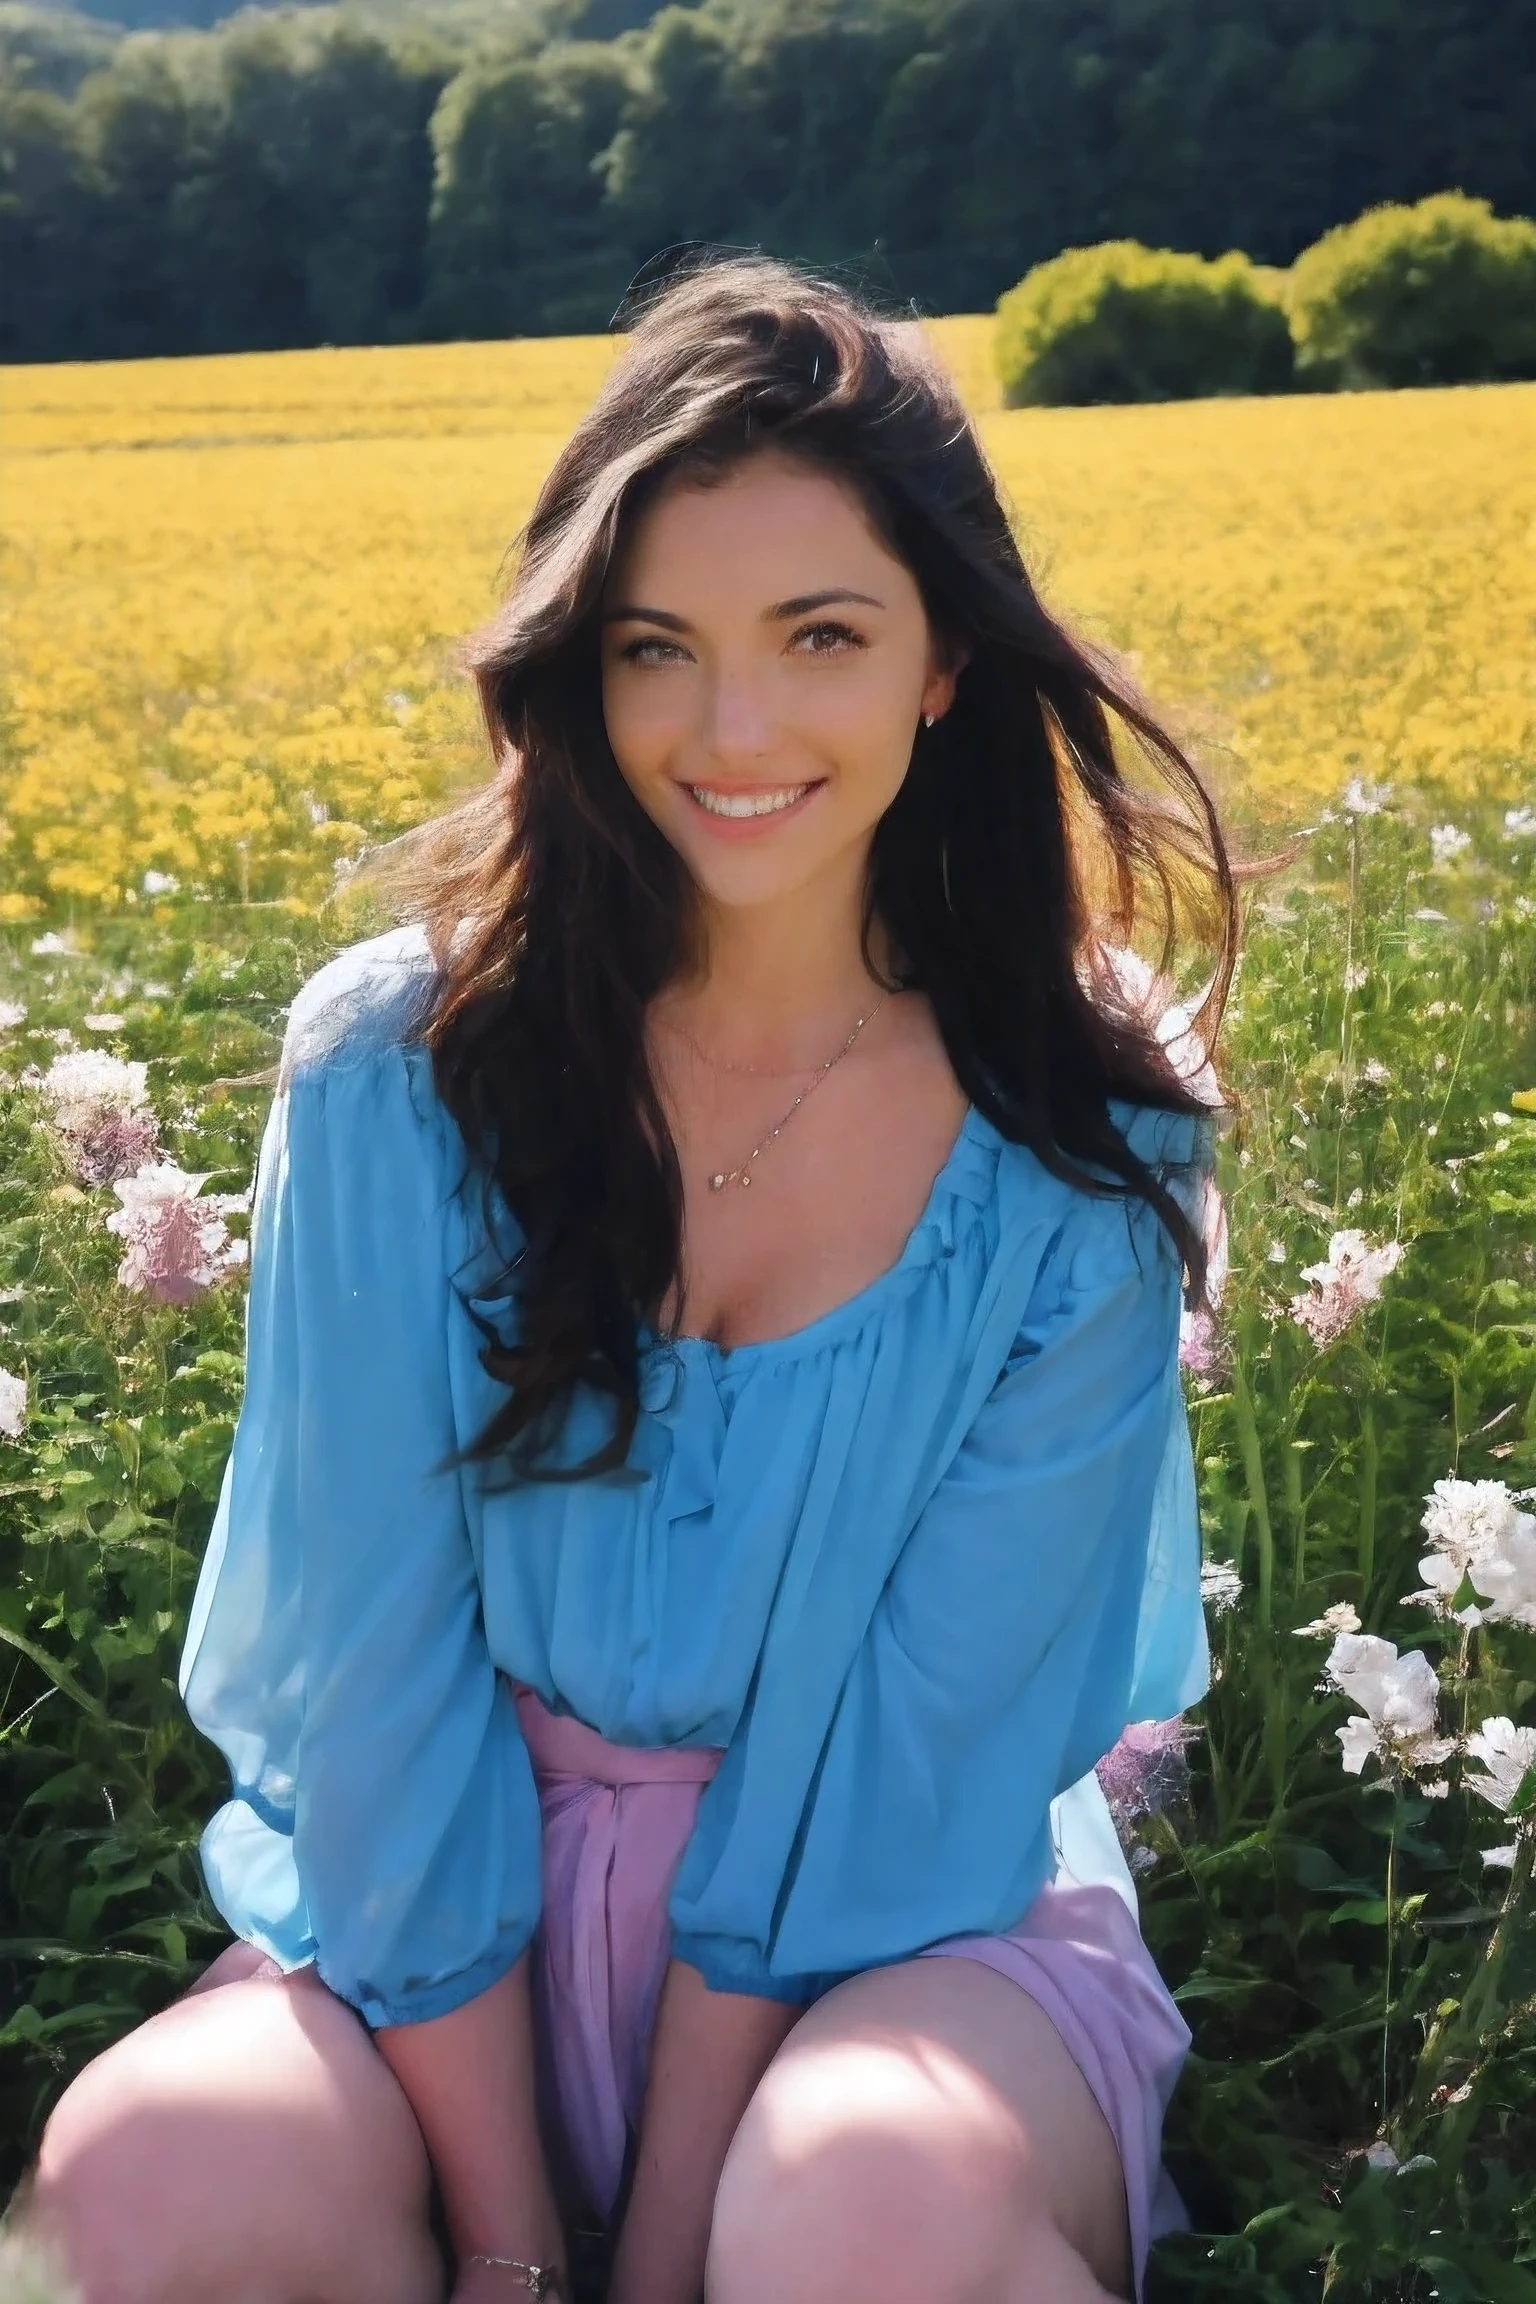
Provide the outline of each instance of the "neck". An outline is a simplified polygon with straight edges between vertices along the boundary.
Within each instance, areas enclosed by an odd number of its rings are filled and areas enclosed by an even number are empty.
[[[866,968],[858,939],[862,876],[833,889],[821,878],[784,897],[754,906],[723,907],[706,902],[707,963],[702,974],[677,980],[659,1005],[710,1050],[741,1064],[786,1070],[820,1065],[886,989]],[[871,929],[871,953],[877,965],[889,969],[889,943],[877,918]]]

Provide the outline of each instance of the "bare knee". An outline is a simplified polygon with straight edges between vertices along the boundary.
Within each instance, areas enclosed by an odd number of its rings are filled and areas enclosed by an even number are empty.
[[[983,2083],[961,2065],[909,2046],[846,2040],[824,2047],[791,2037],[758,2086],[727,2152],[715,2198],[706,2279],[707,2304],[772,2304],[789,2295],[800,2304],[842,2304],[867,2294],[890,2304],[993,2304],[1016,2293],[1012,2282],[1035,2228],[1049,2219],[1033,2192],[1027,2151]]]
[[[248,1978],[173,2004],[87,2065],[55,2107],[24,2191],[21,2230],[32,2244],[60,2252],[83,2304],[352,2304],[440,2304],[445,2273],[429,2228],[430,2166],[409,2103],[356,2015],[316,1983]]]

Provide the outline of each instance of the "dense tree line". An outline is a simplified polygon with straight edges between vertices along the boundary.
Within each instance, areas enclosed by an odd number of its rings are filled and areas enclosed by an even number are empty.
[[[1063,248],[1121,236],[1213,256],[1234,245],[1273,265],[1369,205],[1459,186],[1507,213],[1536,211],[1536,0],[1072,0],[708,0],[647,15],[630,0],[527,0],[496,15],[320,8],[244,13],[212,28],[112,33],[85,20],[0,8],[0,358],[31,360],[546,332],[604,326],[633,270],[664,243],[700,236],[850,266],[872,286],[928,310],[984,309],[1031,265]]]

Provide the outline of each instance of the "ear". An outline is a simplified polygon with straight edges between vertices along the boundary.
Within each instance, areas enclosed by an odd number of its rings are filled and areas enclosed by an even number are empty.
[[[973,652],[970,646],[963,642],[947,643],[936,639],[930,654],[929,676],[923,690],[921,709],[925,717],[942,718],[952,706],[958,677],[970,660]]]

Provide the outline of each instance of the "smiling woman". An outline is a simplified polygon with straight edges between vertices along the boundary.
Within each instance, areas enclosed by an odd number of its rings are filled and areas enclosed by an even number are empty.
[[[681,468],[654,499],[611,572],[602,614],[604,717],[616,762],[640,804],[682,851],[712,902],[766,901],[798,883],[808,904],[825,865],[856,842],[866,843],[905,779],[918,715],[930,725],[951,703],[958,664],[945,661],[911,572],[877,534],[857,494],[837,474],[769,448],[724,472]],[[720,843],[754,848],[750,864],[724,861]],[[794,591],[810,568],[833,580]]]
[[[1181,1308],[1202,1302],[1215,1121],[1112,956],[1151,920],[1166,969],[1189,922],[1215,951],[1192,1035],[1212,1044],[1237,938],[1233,866],[1202,780],[1120,669],[1073,638],[1032,589],[976,436],[918,338],[826,283],[753,260],[699,269],[660,295],[544,484],[504,606],[469,646],[495,774],[406,853],[399,927],[340,953],[294,1001],[253,1205],[247,1390],[193,1607],[180,1681],[190,1715],[230,1759],[231,1794],[202,1837],[208,1887],[246,1952],[87,2069],[49,2122],[36,2202],[67,2236],[86,2304],[133,2297],[438,2304],[448,2256],[456,2304],[563,2291],[581,2233],[599,2243],[608,2304],[949,2304],[1142,2297],[1150,2241],[1183,2213],[1160,2162],[1161,2119],[1190,2035],[1138,1932],[1136,1892],[1093,1769],[1131,1721],[1174,1716],[1207,1686],[1198,1511],[1178,1362]],[[1188,804],[1175,808],[1128,776],[1117,738]]]

